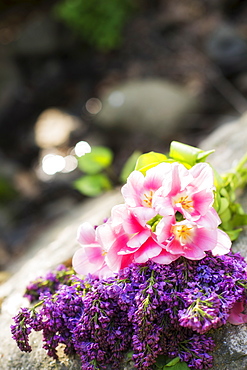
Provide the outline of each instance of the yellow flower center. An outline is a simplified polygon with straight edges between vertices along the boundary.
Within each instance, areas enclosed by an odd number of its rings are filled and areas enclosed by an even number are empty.
[[[152,201],[154,193],[153,189],[152,191],[151,189],[148,193],[144,193],[143,196],[144,199],[143,200],[144,206],[149,207],[151,208],[152,206]]]
[[[186,225],[180,225],[178,224],[173,226],[173,232],[176,239],[180,241],[181,244],[185,244],[189,242],[192,239],[193,235],[193,228],[192,226],[190,227]]]
[[[193,209],[193,201],[190,197],[186,195],[187,196],[181,196],[177,199],[176,199],[174,203],[176,204],[179,203],[181,204],[182,208],[188,211],[192,211]]]

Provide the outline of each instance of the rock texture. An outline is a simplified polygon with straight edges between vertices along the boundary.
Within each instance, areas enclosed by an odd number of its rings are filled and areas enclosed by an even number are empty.
[[[171,137],[178,129],[181,130],[185,127],[186,118],[190,114],[198,107],[198,100],[185,88],[167,81],[158,79],[149,79],[132,80],[115,86],[101,96],[102,105],[102,109],[97,118],[98,124],[104,127],[119,128],[128,132],[132,133],[140,131],[151,135],[157,138],[164,137]]]
[[[209,160],[217,169],[221,173],[228,171],[235,166],[242,156],[246,154],[247,148],[247,112],[240,118],[232,121],[221,125],[210,135],[204,140],[200,144],[200,148],[205,149],[203,150],[215,149],[215,153],[209,156]]]
[[[2,302],[0,321],[0,370],[7,370],[77,370],[81,369],[79,359],[68,359],[61,354],[60,361],[56,362],[46,356],[46,352],[42,348],[42,342],[40,333],[34,333],[31,342],[34,351],[28,354],[20,352],[11,338],[9,327],[11,323],[11,317],[17,313],[19,306],[24,306],[28,303],[22,296],[25,287],[29,281],[68,259],[78,247],[75,237],[77,228],[80,223],[86,220],[94,224],[101,223],[103,218],[108,215],[112,206],[122,202],[122,198],[118,189],[116,191],[80,205],[75,209],[69,210],[67,215],[49,228],[37,240],[33,247],[18,265],[13,265],[13,276],[4,284],[0,288],[0,298]],[[212,370],[247,370],[247,325],[234,326],[229,324],[213,333],[216,343],[216,348],[214,354],[215,361]],[[232,126],[231,135],[223,140],[219,138],[220,131],[224,136],[224,128],[218,130],[202,143],[205,149],[216,149],[216,155],[211,157],[211,162],[220,170],[224,170],[221,165],[229,169],[232,165],[233,159],[241,157],[246,149],[246,139],[243,134],[246,123],[246,116]],[[247,258],[247,230],[244,230],[240,237],[233,247],[234,251],[239,251]],[[133,364],[126,362],[120,370],[134,370]],[[242,201],[247,211],[247,193],[242,196]]]

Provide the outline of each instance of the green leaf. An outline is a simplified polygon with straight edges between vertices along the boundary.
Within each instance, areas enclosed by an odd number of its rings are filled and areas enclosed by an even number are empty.
[[[111,183],[108,177],[104,174],[96,174],[94,175],[90,175],[84,176],[76,180],[74,183],[75,188],[83,194],[87,196],[92,197],[99,195],[105,191],[111,189],[112,187]]]
[[[127,179],[130,174],[135,168],[136,163],[141,154],[141,152],[136,150],[132,154],[125,163],[120,174],[120,181],[123,183],[125,183]]]
[[[171,367],[175,365],[179,362],[180,362],[180,358],[178,357],[175,358],[170,361],[170,362],[165,365],[165,367]]]
[[[156,360],[155,365],[158,369],[162,369],[163,370],[164,364],[168,362],[166,361],[169,361],[169,358],[166,356],[162,355],[158,355],[157,359]]]
[[[222,197],[221,196],[219,203],[220,203],[219,206],[218,214],[220,215],[222,213],[226,210],[227,210],[229,206],[229,202],[226,198]]]
[[[181,362],[180,358],[178,357],[171,359],[163,355],[159,355],[157,358],[156,362],[155,364],[156,368],[164,370],[187,370],[189,369],[186,363],[185,362]],[[167,363],[166,364],[166,365],[163,364]]]
[[[101,146],[94,146],[96,147],[92,147],[92,149],[90,153],[88,153],[83,156],[78,158],[78,165],[79,169],[88,174],[96,174],[111,165],[113,158],[113,154],[111,150],[109,148]]]
[[[143,154],[138,158],[135,169],[145,174],[147,170],[158,165],[159,163],[166,162],[168,161],[166,156],[163,154],[155,152],[151,152]]]
[[[208,151],[204,151],[198,148],[185,144],[176,141],[172,141],[170,145],[170,149],[169,156],[170,157],[177,161],[190,166],[191,167],[197,163],[202,162],[204,162],[207,156],[214,152],[214,150]]]
[[[232,215],[232,214],[229,208],[228,208],[223,211],[225,212],[223,212],[219,215],[222,222],[223,224],[223,222],[227,222],[231,219]]]
[[[130,360],[132,359],[134,351],[129,351],[127,354],[127,359]]]
[[[239,235],[242,230],[240,227],[239,229],[238,229],[227,231],[226,232],[230,238],[232,242],[233,241],[237,239]]]
[[[164,370],[189,370],[189,368],[187,364],[185,363],[187,362],[179,362],[181,361],[177,362],[176,364],[170,366],[169,364],[165,365],[163,369]]]

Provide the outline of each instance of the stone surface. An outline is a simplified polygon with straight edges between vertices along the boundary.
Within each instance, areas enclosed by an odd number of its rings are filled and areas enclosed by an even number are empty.
[[[159,137],[169,137],[175,133],[178,129],[183,129],[188,115],[195,111],[198,104],[196,97],[192,96],[188,90],[180,86],[161,79],[148,79],[129,81],[115,86],[101,96],[102,106],[102,110],[97,116],[97,123],[103,127],[120,128],[131,133],[139,131]]]
[[[108,215],[112,206],[123,202],[118,188],[115,192],[109,193],[99,198],[88,201],[74,209],[68,210],[68,214],[55,224],[50,226],[43,235],[38,238],[34,246],[18,264],[12,266],[13,276],[4,284],[0,288],[0,298],[2,305],[0,319],[0,370],[7,370],[56,370],[81,370],[79,359],[68,359],[61,354],[60,361],[56,362],[48,357],[42,347],[41,333],[33,333],[31,341],[33,351],[27,354],[20,352],[15,343],[11,338],[9,327],[12,321],[11,317],[16,314],[20,306],[26,306],[27,302],[22,296],[25,287],[29,281],[70,258],[73,253],[78,247],[75,236],[79,224],[86,220],[94,224],[101,223],[103,218]],[[247,370],[247,325],[234,326],[229,324],[212,333],[216,342],[216,348],[214,352],[214,365],[212,370]],[[217,154],[211,158],[211,163],[220,169],[219,157],[228,170],[232,165],[232,160],[245,152],[245,141],[240,138],[237,146],[232,138],[238,136],[238,131],[244,121],[244,116],[241,121],[235,124],[235,130],[232,131],[229,144],[215,139],[219,136],[218,131],[202,143],[205,149],[215,148]],[[233,250],[247,257],[247,230],[244,230],[238,240],[234,243]],[[121,370],[134,370],[133,363],[125,363]],[[241,202],[247,211],[247,193],[242,196]],[[224,143],[225,148],[220,149]]]
[[[217,129],[204,140],[199,144],[200,148],[206,150],[215,149],[215,153],[211,154],[208,160],[216,167],[218,171],[222,173],[227,171],[235,166],[241,158],[242,156],[246,154],[247,148],[246,144],[247,142],[247,113],[240,118],[228,123],[220,125]]]

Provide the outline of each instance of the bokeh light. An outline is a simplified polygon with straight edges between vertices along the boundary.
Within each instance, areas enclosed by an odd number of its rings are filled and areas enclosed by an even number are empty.
[[[91,152],[91,146],[87,143],[89,142],[83,141],[81,141],[76,144],[74,149],[75,153],[78,157],[80,157],[86,154]]]

